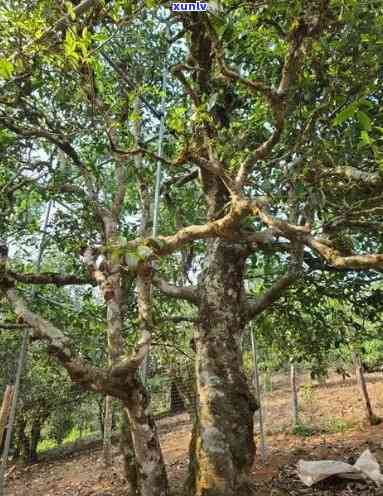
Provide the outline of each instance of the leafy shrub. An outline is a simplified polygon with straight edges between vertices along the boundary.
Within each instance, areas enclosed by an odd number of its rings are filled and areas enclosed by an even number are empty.
[[[300,424],[295,425],[292,432],[295,435],[303,437],[309,437],[318,433],[318,429],[313,426],[311,426],[299,423]]]

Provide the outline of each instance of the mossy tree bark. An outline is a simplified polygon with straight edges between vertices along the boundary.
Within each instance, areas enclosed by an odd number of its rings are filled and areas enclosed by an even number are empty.
[[[160,446],[155,422],[150,410],[150,399],[137,373],[135,380],[135,385],[132,391],[132,395],[125,402],[126,410],[129,420],[130,432],[134,450],[136,466],[138,493],[141,496],[167,496],[169,491],[165,466]]]
[[[122,434],[121,443],[123,457],[127,457],[124,461],[125,467],[129,466],[129,474],[134,476],[129,482],[132,494],[137,494],[141,496],[168,496],[167,476],[155,423],[150,408],[150,398],[139,376],[139,367],[150,343],[150,334],[146,327],[145,313],[142,307],[147,311],[142,293],[149,291],[150,285],[149,279],[139,275],[139,280],[137,284],[139,312],[141,317],[142,337],[137,346],[138,352],[131,360],[131,370],[129,374],[129,388],[130,394],[123,401],[124,408],[128,416],[132,443],[128,437]],[[107,303],[111,316],[108,330],[109,334],[110,349],[115,353],[112,357],[112,363],[118,364],[123,348],[119,345],[120,331],[122,324],[122,295],[118,296],[121,285],[115,286],[111,284],[113,288],[112,296]],[[116,343],[112,343],[114,334],[118,338]],[[136,466],[135,471],[133,467],[134,457]]]
[[[128,494],[132,496],[137,496],[138,478],[136,461],[135,457],[133,441],[130,428],[129,417],[127,412],[124,408],[122,411],[121,435],[120,442],[120,446],[123,457],[124,474],[127,484]]]
[[[127,284],[124,280],[124,275],[120,265],[120,258],[112,254],[99,264],[96,263],[97,251],[90,249],[83,254],[84,261],[88,266],[91,276],[99,285],[107,306],[107,326],[108,350],[112,367],[103,369],[92,366],[85,360],[75,354],[69,345],[70,340],[62,331],[51,322],[30,310],[26,302],[17,292],[13,284],[7,282],[2,288],[19,319],[23,319],[33,330],[32,336],[48,342],[49,352],[61,362],[74,382],[87,389],[119,399],[129,415],[134,451],[137,467],[137,495],[142,496],[168,496],[168,486],[166,472],[155,424],[149,408],[149,398],[138,375],[138,370],[150,347],[150,339],[147,295],[150,284],[149,272],[145,271],[138,276],[139,295],[138,304],[141,321],[142,335],[134,352],[127,354],[121,332],[124,318],[123,302],[124,288]],[[112,244],[116,239],[116,224],[112,218],[106,215],[105,222],[106,239]],[[22,427],[19,431],[19,440],[24,452],[29,452],[29,440],[25,438],[24,431]],[[2,275],[0,269],[0,281]]]
[[[241,245],[220,240],[208,241],[207,267],[200,281],[201,304],[200,309],[200,323],[196,339],[197,351],[196,359],[197,415],[191,446],[191,461],[188,488],[189,495],[202,496],[237,496],[249,494],[250,486],[248,478],[255,456],[255,446],[253,432],[253,416],[257,406],[243,372],[240,338],[246,324],[241,304],[243,293],[243,275],[246,256],[245,251]]]

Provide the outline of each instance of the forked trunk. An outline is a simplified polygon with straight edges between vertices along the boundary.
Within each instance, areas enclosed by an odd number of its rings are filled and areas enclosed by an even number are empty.
[[[137,300],[141,335],[135,351],[129,359],[129,367],[122,373],[120,383],[115,382],[111,396],[115,396],[121,400],[129,420],[131,436],[131,442],[127,436],[120,443],[124,459],[124,466],[134,478],[129,482],[134,491],[136,486],[138,496],[168,496],[167,476],[154,420],[150,412],[149,397],[143,384],[138,375],[138,370],[150,346],[151,316],[151,269],[146,265],[141,267],[137,279]],[[108,348],[110,364],[115,368],[125,357],[126,351],[122,331],[124,324],[124,299],[126,287],[130,287],[132,280],[124,274],[121,268],[121,257],[118,250],[111,250],[108,259],[100,264],[96,264],[94,253],[88,250],[84,257],[103,294],[107,307],[107,326]],[[111,215],[106,213],[103,219],[106,239],[110,246],[119,246],[120,240],[117,219]],[[134,456],[137,470],[132,469]],[[107,429],[107,418],[103,428]],[[137,485],[134,481],[137,474]]]
[[[125,404],[126,412],[128,416],[132,441],[133,442],[136,466],[138,494],[141,496],[168,496],[169,492],[166,470],[159,441],[159,439],[154,419],[150,411],[149,398],[143,385],[138,377]]]
[[[208,265],[200,281],[201,298],[200,315],[200,324],[197,337],[196,377],[197,389],[197,416],[190,448],[191,453],[190,470],[187,491],[192,496],[248,496],[252,493],[248,477],[254,460],[255,448],[253,429],[253,416],[256,409],[256,403],[248,385],[242,366],[242,356],[240,348],[240,339],[245,323],[241,308],[241,299],[243,295],[243,274],[245,257],[242,246],[218,240],[208,242]]]

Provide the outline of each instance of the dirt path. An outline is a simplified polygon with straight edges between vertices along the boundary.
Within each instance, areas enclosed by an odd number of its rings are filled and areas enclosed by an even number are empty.
[[[279,433],[280,425],[289,424],[286,412],[289,396],[288,392],[280,391],[273,393],[274,400],[268,398],[268,429],[275,432],[268,435],[268,463],[264,466],[257,459],[252,471],[254,483],[257,489],[257,496],[292,496],[296,495],[349,496],[356,494],[366,496],[383,496],[383,489],[364,483],[331,481],[310,489],[305,488],[298,480],[295,473],[296,462],[301,458],[309,460],[326,459],[334,459],[353,462],[366,447],[370,447],[383,468],[383,424],[373,427],[367,427],[361,422],[363,411],[357,391],[353,384],[340,384],[316,389],[309,403],[303,404],[305,417],[310,419],[333,418],[347,420],[348,429],[343,432],[329,432],[306,437],[291,435],[287,430]],[[28,467],[10,467],[6,496],[127,496],[122,477],[122,461],[116,446],[114,452],[114,465],[108,474],[103,470],[101,449],[98,449],[67,457],[59,460],[42,462]],[[190,437],[190,425],[187,414],[161,420],[159,426],[163,449],[174,496],[183,496],[182,485],[187,473],[188,444]],[[383,417],[383,383],[375,381],[369,385],[376,413]],[[313,400],[315,404],[315,411],[311,412]]]

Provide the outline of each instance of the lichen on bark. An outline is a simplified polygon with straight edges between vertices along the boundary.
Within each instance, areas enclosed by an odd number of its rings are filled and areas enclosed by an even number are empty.
[[[200,321],[197,334],[196,375],[197,397],[197,414],[190,447],[190,467],[187,485],[187,494],[195,496],[229,496],[248,495],[251,488],[248,476],[254,460],[255,452],[255,445],[253,433],[253,416],[257,406],[248,384],[243,370],[240,338],[247,324],[241,308],[243,292],[243,276],[246,257],[245,251],[241,245],[221,240],[208,241],[208,251],[206,268],[199,281],[199,288],[201,292]]]

